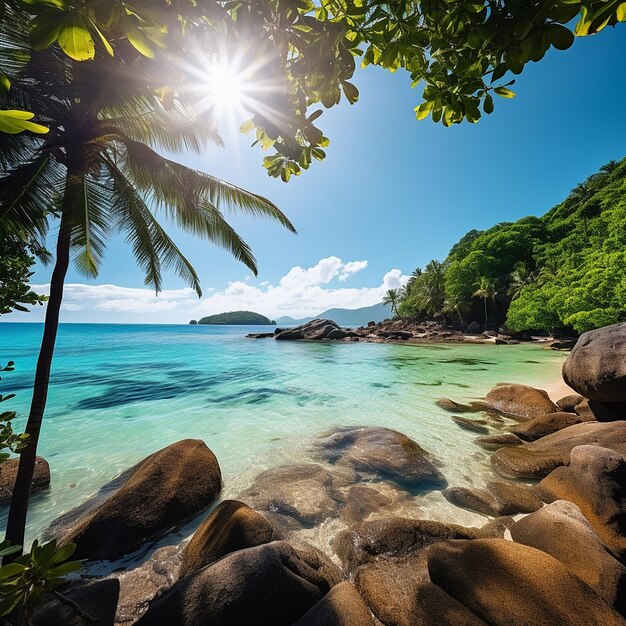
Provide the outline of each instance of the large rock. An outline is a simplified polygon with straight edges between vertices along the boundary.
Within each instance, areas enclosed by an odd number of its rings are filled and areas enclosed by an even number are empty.
[[[459,403],[446,397],[443,397],[436,401],[436,405],[445,410],[450,412],[465,413],[471,413],[480,411],[481,409],[472,405]]]
[[[556,404],[562,412],[563,411],[572,413],[576,412],[575,407],[585,399],[579,394],[569,394],[557,400]]]
[[[445,486],[447,481],[434,464],[429,454],[414,441],[405,435],[396,431],[384,428],[358,427],[350,427],[338,429],[320,441],[317,445],[320,457],[332,463],[350,467],[363,474],[376,478],[384,478],[413,489],[421,489]]]
[[[626,321],[583,333],[580,337],[576,345],[563,365],[562,371],[565,382],[576,391],[588,399],[603,403],[626,402]]]
[[[155,601],[135,626],[207,626],[232,626],[236,624],[271,624],[275,626],[290,626],[300,618],[316,603],[323,598],[338,581],[320,570],[319,565],[306,552],[298,550],[283,542],[274,542],[231,553],[213,564],[179,580],[170,591]]]
[[[293,626],[376,626],[370,611],[357,591],[349,582],[344,581],[334,587],[301,618]]]
[[[290,520],[296,521],[297,525],[310,527],[319,524],[328,518],[338,516],[343,497],[340,488],[348,486],[356,480],[355,472],[347,468],[331,470],[319,464],[310,463],[280,466],[263,472],[257,475],[251,486],[240,494],[239,498],[258,511],[271,513],[270,518],[282,530],[286,531],[290,529]]]
[[[492,495],[485,490],[481,489],[466,487],[453,487],[445,489],[441,492],[445,499],[455,506],[485,515],[495,517],[500,516],[498,503]]]
[[[494,517],[513,515],[521,513],[529,513],[541,508],[542,503],[530,489],[524,485],[499,482],[489,482],[486,490],[466,487],[453,487],[442,491],[442,495],[455,506],[486,515]]]
[[[559,467],[537,485],[536,490],[539,496],[547,502],[558,500],[567,500],[577,505],[605,544],[621,559],[626,558],[626,457],[611,450],[594,446],[578,446],[571,451],[569,466]]]
[[[616,421],[626,419],[626,403],[622,402],[618,403],[602,403],[586,399],[584,399],[575,406],[575,412],[582,418],[588,421]]]
[[[452,416],[452,420],[459,426],[463,429],[481,434],[487,435],[490,431],[487,420],[477,419],[471,419],[464,417],[456,416]]]
[[[4,505],[9,503],[11,499],[19,465],[19,458],[13,458],[0,463],[0,505]],[[48,488],[50,483],[50,470],[48,462],[42,457],[37,455],[31,489],[32,494],[37,493]]]
[[[340,328],[334,321],[325,319],[316,319],[302,325],[283,330],[277,331],[275,335],[275,339],[280,340],[318,340],[329,337],[333,330],[340,330]]]
[[[218,505],[198,528],[182,553],[182,559],[178,577],[182,577],[207,565],[232,552],[282,539],[282,536],[264,516],[243,503],[235,500],[225,500]]]
[[[491,457],[491,461],[497,471],[505,476],[535,478],[542,478],[548,475],[555,468],[569,463],[570,453],[577,445],[591,445],[609,448],[626,455],[626,420],[608,423],[589,422],[573,425],[546,436],[536,441],[519,446],[498,449]]]
[[[392,558],[396,560],[422,552],[430,544],[447,539],[470,539],[486,536],[480,528],[471,528],[429,520],[423,520],[395,517],[390,517],[370,521],[366,521],[340,533],[335,539],[335,550],[347,572],[352,573],[361,566],[383,558]]]
[[[485,398],[484,402],[490,409],[521,420],[530,419],[549,413],[558,412],[558,408],[550,399],[546,391],[528,386],[516,384],[499,384],[490,391]]]
[[[555,558],[533,548],[502,539],[479,539],[472,541],[453,541],[440,542],[430,547],[427,552],[429,574],[433,582],[491,626],[588,626],[592,624],[607,626],[624,626],[624,619],[603,601],[590,587],[583,583]]]
[[[524,442],[518,437],[511,433],[498,433],[500,434],[482,436],[475,438],[474,441],[477,445],[489,450],[496,450],[503,447],[510,446],[517,446],[522,444]]]
[[[591,420],[581,417],[574,413],[559,411],[534,418],[530,420],[517,424],[509,429],[512,433],[524,440],[529,441],[533,441],[540,438],[569,426]]]
[[[599,596],[623,614],[626,607],[626,568],[610,554],[577,505],[567,501],[559,500],[521,519],[510,528],[511,535],[514,541],[531,546],[551,555],[565,565],[570,571],[596,591]]]
[[[58,538],[62,544],[73,542],[77,544],[75,558],[98,559],[112,559],[128,552],[148,539],[165,533],[178,524],[197,515],[215,501],[221,489],[221,472],[216,458],[203,441],[187,439],[171,445],[151,455],[110,483],[104,486],[96,496],[54,521],[48,533]]]
[[[113,626],[115,618],[117,602],[119,594],[119,584],[117,580],[104,580],[77,589],[65,594],[69,602],[54,598],[36,611],[28,623],[32,626]]]
[[[425,582],[418,585],[416,589],[414,608],[410,625],[418,624],[420,626],[485,626],[485,622],[436,585],[429,582]]]

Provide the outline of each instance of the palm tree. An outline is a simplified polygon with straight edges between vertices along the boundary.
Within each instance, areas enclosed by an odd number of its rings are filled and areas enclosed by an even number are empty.
[[[600,168],[600,173],[604,176],[609,176],[615,172],[619,166],[618,162],[614,160],[611,160]]]
[[[537,271],[530,271],[524,262],[517,263],[510,275],[510,283],[506,294],[511,298],[512,301],[518,298],[524,287],[534,282],[537,277]]]
[[[585,238],[588,239],[588,213],[586,210],[586,205],[593,195],[593,188],[586,182],[578,184],[572,191],[569,196],[569,199],[575,204],[582,219]]]
[[[38,440],[43,421],[65,277],[73,250],[76,267],[90,278],[97,276],[109,236],[120,232],[132,247],[135,258],[145,273],[145,282],[158,292],[163,286],[163,270],[172,269],[201,296],[199,276],[157,219],[161,215],[183,230],[223,247],[256,273],[256,262],[250,249],[225,219],[221,209],[230,208],[255,216],[273,219],[295,233],[289,219],[269,200],[162,156],[156,149],[172,152],[204,149],[208,141],[220,141],[210,114],[194,110],[192,101],[179,102],[166,109],[155,94],[154,85],[163,85],[166,69],[136,55],[125,58],[118,53],[113,60],[104,55],[97,61],[75,63],[58,51],[51,49],[32,55],[31,61],[14,77],[8,105],[37,112],[39,120],[51,129],[44,138],[27,132],[19,135],[0,135],[0,164],[4,173],[0,178],[0,241],[11,232],[25,232],[30,239],[43,239],[54,221],[59,221],[55,261],[51,281],[43,337],[36,369],[33,395],[26,431],[30,445],[22,452],[5,535],[13,544],[22,544]],[[2,44],[27,47],[23,25],[10,22],[10,13],[2,24]]]
[[[485,325],[487,327],[488,320],[488,316],[487,299],[495,296],[497,292],[494,287],[493,283],[488,279],[486,277],[482,277],[475,292],[473,294],[474,297],[478,297],[483,298],[484,303]]]
[[[390,304],[392,308],[392,312],[394,316],[398,316],[398,310],[397,306],[400,300],[400,291],[397,289],[389,289],[384,296],[382,301],[384,305]]]
[[[435,317],[443,315],[446,296],[445,291],[445,268],[444,264],[436,260],[431,260],[426,266],[422,275],[422,280],[420,284],[420,290],[419,299],[422,309],[429,315]]]

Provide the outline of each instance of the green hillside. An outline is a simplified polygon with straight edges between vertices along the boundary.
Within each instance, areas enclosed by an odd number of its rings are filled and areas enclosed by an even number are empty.
[[[260,314],[249,311],[233,311],[204,317],[197,321],[198,324],[231,325],[275,325],[275,321],[271,320]]]
[[[514,331],[568,329],[580,332],[626,319],[626,160],[611,162],[575,188],[565,200],[541,217],[527,217],[513,223],[501,223],[485,231],[470,231],[452,248],[444,263],[431,262],[422,273],[418,269],[403,296],[400,314],[415,317],[441,317],[464,324],[473,320],[492,326],[503,324]]]

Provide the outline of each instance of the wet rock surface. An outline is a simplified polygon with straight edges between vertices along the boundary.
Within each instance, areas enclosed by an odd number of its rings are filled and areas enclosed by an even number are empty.
[[[447,484],[443,475],[435,465],[431,455],[414,441],[402,433],[385,428],[358,427],[352,428],[348,427],[335,430],[316,444],[317,453],[320,458],[333,464],[350,467],[360,473],[374,478],[391,480],[404,487],[416,490],[439,488]]]
[[[473,441],[480,446],[488,450],[496,450],[503,447],[510,446],[517,446],[525,443],[518,437],[511,433],[499,433],[499,434],[483,436],[478,437]]]
[[[511,427],[509,430],[520,438],[526,441],[533,441],[563,429],[569,426],[591,420],[572,413],[559,411],[534,418]]]
[[[5,505],[10,503],[17,474],[19,463],[19,458],[12,458],[0,463],[0,505]],[[31,489],[31,493],[38,493],[48,488],[50,484],[50,468],[48,463],[42,456],[37,456]]]
[[[73,558],[98,559],[112,559],[128,552],[145,541],[165,533],[178,524],[197,515],[215,501],[221,489],[221,473],[217,460],[205,443],[199,440],[187,439],[171,445],[151,455],[113,481],[104,486],[96,496],[54,521],[48,532],[63,544],[73,542],[78,545]]]
[[[550,399],[547,393],[543,390],[524,385],[504,383],[498,385],[487,394],[484,401],[485,405],[495,411],[524,420],[538,417],[549,413],[558,412],[558,408]]]

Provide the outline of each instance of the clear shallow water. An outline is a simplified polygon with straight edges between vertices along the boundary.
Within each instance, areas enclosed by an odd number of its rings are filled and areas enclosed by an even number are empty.
[[[480,485],[490,477],[489,455],[473,443],[476,434],[461,429],[434,402],[444,395],[463,402],[482,397],[496,383],[505,380],[542,386],[558,381],[563,355],[535,345],[434,345],[412,346],[358,343],[304,343],[246,339],[244,334],[267,328],[171,325],[90,325],[67,324],[60,327],[46,414],[39,451],[51,464],[51,490],[32,499],[28,535],[33,539],[58,515],[79,504],[114,476],[159,448],[183,438],[202,438],[218,457],[225,480],[224,498],[235,496],[250,484],[256,474],[270,467],[309,459],[311,441],[336,425],[375,425],[396,429],[413,438],[440,461],[450,485]],[[3,375],[0,392],[18,394],[7,406],[26,416],[42,328],[40,324],[0,324],[0,362],[15,360],[17,371]],[[436,492],[420,498],[420,515],[462,523],[479,523],[485,519],[450,505]],[[3,525],[7,510],[0,511]]]

